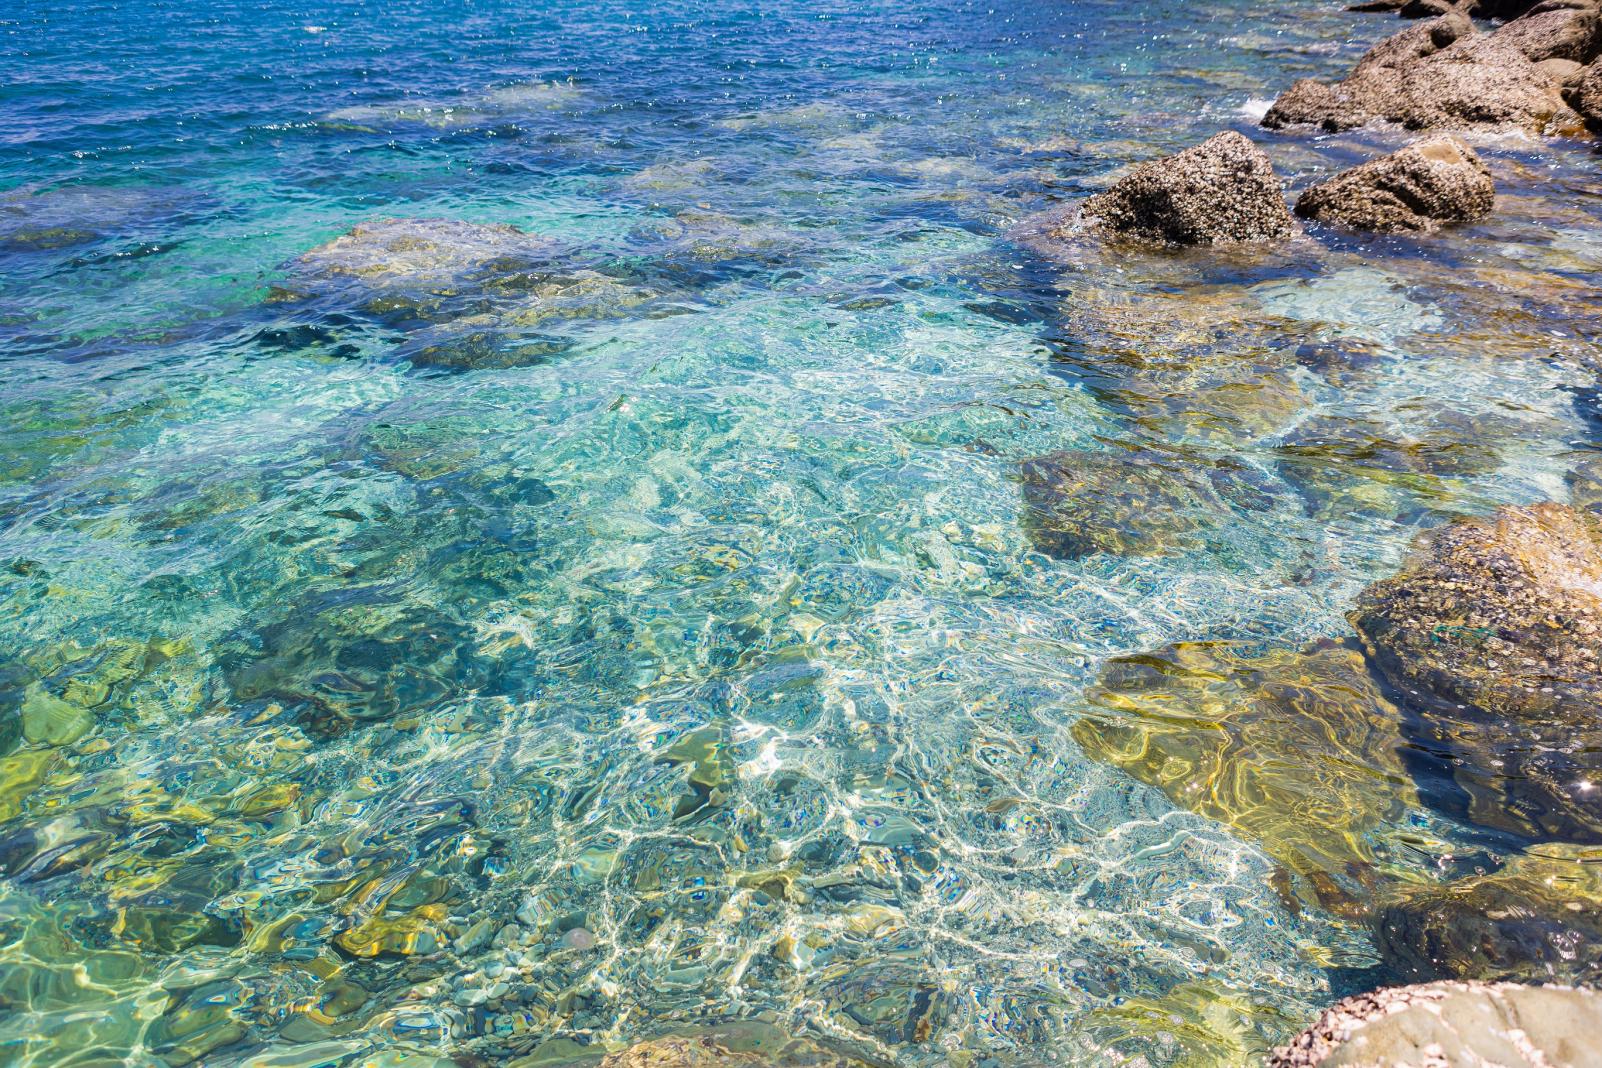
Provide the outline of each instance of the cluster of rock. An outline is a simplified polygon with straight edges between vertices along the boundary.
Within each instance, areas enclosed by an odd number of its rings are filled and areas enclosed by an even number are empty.
[[[1229,130],[1175,155],[1141,164],[1106,190],[1085,200],[1077,214],[1076,226],[1108,237],[1174,246],[1198,246],[1272,241],[1299,233],[1300,228],[1285,203],[1278,179],[1266,154],[1241,134]],[[1295,204],[1295,215],[1322,223],[1377,232],[1431,231],[1442,224],[1473,221],[1489,215],[1496,190],[1488,169],[1468,145],[1453,137],[1437,136],[1364,163],[1307,189]]]
[[[1467,14],[1457,10],[1412,27],[1379,43],[1360,59],[1346,78],[1333,84],[1304,78],[1281,95],[1261,120],[1270,130],[1305,124],[1331,131],[1350,129],[1378,121],[1392,122],[1412,130],[1445,130],[1515,128],[1538,134],[1576,129],[1580,121],[1563,99],[1562,68],[1545,61],[1589,62],[1602,44],[1597,35],[1595,10],[1566,8],[1531,13],[1491,33],[1479,32]]]
[[[1602,515],[1547,503],[1453,523],[1427,536],[1398,575],[1369,587],[1351,615],[1352,636],[1305,649],[1236,649],[1228,643],[1182,644],[1109,662],[1073,735],[1086,753],[1162,790],[1173,800],[1254,840],[1324,907],[1367,923],[1388,970],[1414,981],[1453,980],[1348,999],[1276,1056],[1275,1066],[1423,1063],[1577,1064],[1593,1053],[1588,1038],[1602,1028],[1602,996],[1566,988],[1464,983],[1457,980],[1602,981],[1602,883],[1582,861],[1602,840]],[[1602,128],[1602,11],[1594,0],[1382,0],[1361,6],[1424,20],[1373,46],[1340,82],[1298,81],[1267,110],[1261,125],[1274,131],[1304,125],[1332,132],[1387,121],[1426,137],[1306,188],[1289,211],[1267,154],[1239,133],[1225,132],[1178,154],[1139,165],[1084,203],[1059,231],[1168,247],[1277,242],[1301,231],[1296,218],[1353,230],[1415,234],[1487,217],[1496,197],[1489,169],[1454,132],[1513,129],[1541,135]],[[1038,549],[1060,558],[1169,552],[1255,505],[1248,481],[1226,466],[1203,472],[1156,458],[1059,452],[1023,464],[1024,526]],[[1370,833],[1409,803],[1412,781],[1460,820],[1544,846],[1467,878],[1422,884],[1387,872],[1374,855]],[[1372,435],[1314,426],[1281,446],[1286,478],[1305,491],[1342,493],[1324,484],[1329,450],[1375,448]],[[1472,444],[1463,449],[1394,444],[1375,462],[1415,489],[1486,466]],[[1477,28],[1472,17],[1506,20],[1494,29]]]
[[[1392,971],[1415,979],[1602,980],[1602,882],[1583,863],[1586,848],[1602,843],[1602,536],[1595,514],[1547,502],[1456,522],[1427,535],[1400,573],[1365,590],[1351,616],[1355,639],[1306,649],[1247,653],[1223,644],[1178,646],[1110,662],[1074,735],[1086,752],[1162,789],[1176,803],[1236,828],[1312,887],[1319,904],[1371,924],[1378,953]],[[1372,857],[1367,834],[1407,798],[1397,787],[1418,771],[1402,753],[1435,755],[1430,788],[1455,794],[1461,819],[1545,845],[1497,870],[1446,883],[1420,884],[1384,875]],[[1411,1062],[1290,1058],[1284,1065]],[[1327,755],[1310,765],[1308,751]]]
[[[1602,14],[1593,0],[1498,0],[1489,3],[1478,0],[1378,0],[1356,6],[1360,10],[1399,10],[1404,17],[1434,17],[1387,40],[1365,54],[1347,78],[1332,84],[1309,80],[1298,82],[1277,101],[1262,121],[1272,129],[1308,122],[1331,130],[1346,129],[1382,118],[1415,129],[1519,127],[1534,132],[1572,132],[1583,124],[1595,130],[1602,119]],[[1492,32],[1479,32],[1469,16],[1506,21]]]
[[[1521,130],[1536,134],[1577,132],[1585,126],[1602,132],[1602,10],[1595,0],[1543,0],[1535,4],[1381,0],[1362,9],[1400,8],[1405,15],[1434,15],[1376,44],[1336,83],[1303,78],[1284,92],[1263,115],[1262,126],[1275,131],[1304,125],[1337,132],[1382,121],[1436,135],[1338,175],[1303,192],[1295,214],[1318,222],[1371,231],[1428,231],[1440,225],[1483,218],[1493,209],[1494,187],[1488,170],[1467,145],[1446,134],[1471,130]],[[1185,151],[1137,166],[1108,189],[1085,200],[1076,216],[1077,227],[1109,237],[1181,246],[1271,241],[1297,233],[1268,157],[1241,134],[1227,131]],[[1489,32],[1476,27],[1471,14],[1510,20]]]

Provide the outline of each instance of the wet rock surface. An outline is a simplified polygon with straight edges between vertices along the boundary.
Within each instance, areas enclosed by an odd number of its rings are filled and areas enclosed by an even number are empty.
[[[1111,235],[1164,244],[1191,245],[1262,241],[1286,237],[1298,228],[1285,205],[1277,177],[1266,154],[1239,133],[1225,132],[1175,155],[1141,164],[1103,193],[1091,197],[1082,205],[1080,219],[1093,229]]]
[[[1304,78],[1279,97],[1261,120],[1265,127],[1277,129],[1306,124],[1336,132],[1386,120],[1416,131],[1511,127],[1537,133],[1563,127],[1575,118],[1560,96],[1560,84],[1525,53],[1540,50],[1531,42],[1474,32],[1458,12],[1411,28],[1375,46],[1344,80],[1332,84]]]
[[[1344,172],[1308,189],[1298,200],[1294,211],[1302,217],[1355,229],[1394,232],[1432,230],[1445,223],[1473,221],[1491,214],[1496,190],[1488,169],[1471,148],[1456,138],[1437,138],[1417,143]]]
[[[1465,813],[1476,822],[1532,837],[1602,842],[1602,671],[1602,555],[1588,518],[1565,505],[1504,509],[1489,519],[1461,521],[1434,533],[1400,575],[1369,587],[1351,617],[1375,664],[1417,710],[1416,738],[1452,754]]]
[[[1443,982],[1426,985],[1385,989],[1345,999],[1326,1012],[1314,1025],[1272,1055],[1269,1068],[1381,1068],[1387,1066],[1499,1065],[1505,1068],[1547,1068],[1560,1065],[1572,1068],[1595,1068],[1602,1060],[1595,1038],[1602,1029],[1602,996],[1592,991],[1558,986]]]

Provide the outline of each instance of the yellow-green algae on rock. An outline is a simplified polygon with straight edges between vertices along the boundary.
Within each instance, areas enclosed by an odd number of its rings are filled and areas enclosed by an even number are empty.
[[[1299,651],[1254,652],[1224,643],[1183,643],[1149,654],[1121,657],[1109,663],[1091,696],[1092,708],[1073,728],[1073,735],[1087,753],[1163,790],[1176,804],[1234,828],[1296,874],[1313,881],[1321,894],[1366,878],[1375,856],[1369,833],[1417,801],[1400,756],[1399,714],[1380,692],[1356,650],[1338,645]]]

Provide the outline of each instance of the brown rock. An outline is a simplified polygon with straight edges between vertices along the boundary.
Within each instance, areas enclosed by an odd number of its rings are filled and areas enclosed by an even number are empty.
[[[1575,61],[1561,58],[1550,58],[1538,62],[1537,66],[1555,82],[1560,85],[1567,87],[1577,84],[1587,67]]]
[[[1488,169],[1469,146],[1453,137],[1440,137],[1412,145],[1348,170],[1305,191],[1294,208],[1301,217],[1357,229],[1392,232],[1433,230],[1441,224],[1475,220],[1491,214],[1495,189]]]
[[[1558,84],[1520,49],[1518,39],[1464,32],[1465,18],[1458,12],[1411,28],[1375,46],[1342,82],[1325,83],[1310,79],[1299,80],[1275,102],[1261,122],[1271,130],[1307,123],[1332,131],[1349,129],[1377,121],[1390,121],[1417,130],[1515,127],[1538,133],[1560,127],[1574,118],[1560,97]]]
[[[1466,14],[1455,10],[1439,17],[1418,24],[1382,40],[1369,49],[1354,65],[1354,72],[1381,67],[1401,67],[1434,54],[1461,40],[1476,35],[1476,29]]]
[[[1566,96],[1568,103],[1579,115],[1588,127],[1595,131],[1602,131],[1602,62],[1593,62],[1575,75]]]
[[[1109,189],[1086,200],[1079,215],[1085,224],[1105,233],[1166,244],[1189,245],[1260,241],[1286,236],[1296,231],[1268,157],[1249,140],[1235,132],[1225,132],[1178,154],[1139,165]]]
[[[1594,6],[1565,6],[1565,0],[1548,0],[1524,15],[1498,29],[1493,36],[1496,41],[1512,45],[1534,62],[1552,59],[1564,59],[1585,64],[1602,52],[1602,16]]]
[[[1401,18],[1408,18],[1415,19],[1436,17],[1457,10],[1459,6],[1447,0],[1409,0],[1400,9],[1398,13]]]

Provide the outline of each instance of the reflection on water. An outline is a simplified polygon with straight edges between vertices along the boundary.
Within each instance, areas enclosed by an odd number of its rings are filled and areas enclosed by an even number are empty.
[[[1348,984],[1412,973],[1468,901],[1573,894],[1577,855],[1532,856],[1419,801],[1394,709],[1344,641],[1357,591],[1393,570],[1416,530],[1502,503],[1560,498],[1588,430],[1564,389],[1587,384],[1598,307],[1592,162],[1582,145],[1501,140],[1480,146],[1507,195],[1486,223],[1416,241],[1317,234],[1268,251],[1147,256],[1041,245],[1039,215],[1103,186],[1111,169],[1214,133],[1297,76],[1334,73],[1393,24],[1306,0],[1272,13],[1247,4],[967,5],[924,5],[503,5],[393,5],[382,20],[280,4],[219,13],[24,4],[0,49],[13,76],[0,147],[4,463],[0,465],[0,1059],[12,1064],[418,1065],[575,1062],[644,1037],[708,1027],[740,1054],[885,1064],[1234,1063],[1274,1045]],[[1392,142],[1383,132],[1322,139],[1256,133],[1296,185]],[[1559,975],[1596,963],[1553,955]]]

